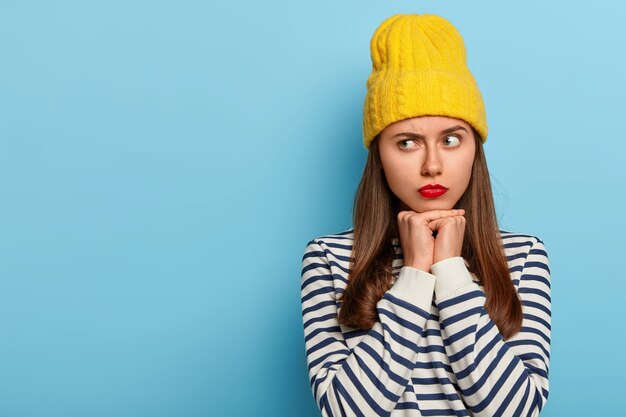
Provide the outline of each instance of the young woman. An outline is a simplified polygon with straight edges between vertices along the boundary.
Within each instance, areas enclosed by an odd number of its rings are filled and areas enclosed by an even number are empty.
[[[369,154],[355,200],[353,227],[338,233],[316,237],[307,244],[302,261],[301,299],[307,361],[313,395],[323,416],[537,416],[547,402],[551,322],[550,273],[545,246],[538,236],[499,230],[483,147],[488,133],[482,97],[466,64],[464,44],[459,32],[445,19],[432,15],[396,15],[386,19],[376,30],[370,43],[373,68],[368,80],[363,119],[363,140]]]

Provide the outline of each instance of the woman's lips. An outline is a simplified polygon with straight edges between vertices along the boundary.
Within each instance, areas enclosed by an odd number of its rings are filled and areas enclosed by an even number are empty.
[[[435,198],[440,196],[446,193],[448,189],[442,185],[436,184],[429,184],[422,187],[418,190],[423,197],[428,198]]]

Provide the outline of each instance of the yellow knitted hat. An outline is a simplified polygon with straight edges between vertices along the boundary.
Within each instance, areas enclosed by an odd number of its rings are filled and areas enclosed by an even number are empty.
[[[483,100],[475,80],[467,66],[463,39],[455,27],[447,20],[439,16],[427,14],[397,14],[386,19],[375,31],[370,43],[370,49],[373,69],[367,81],[367,91],[363,112],[363,141],[367,150],[375,136],[391,123],[405,119],[425,115],[438,115],[462,119],[474,127],[485,144],[488,131]]]

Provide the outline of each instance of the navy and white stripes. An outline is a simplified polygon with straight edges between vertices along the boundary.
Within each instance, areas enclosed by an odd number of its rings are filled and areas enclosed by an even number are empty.
[[[482,288],[468,271],[462,257],[450,258],[439,262],[431,267],[432,274],[402,265],[401,247],[397,239],[393,241],[396,251],[393,267],[395,282],[377,305],[380,320],[369,332],[352,329],[338,323],[337,314],[341,304],[338,299],[347,284],[353,237],[352,228],[336,234],[321,236],[309,242],[302,259],[301,295],[306,354],[312,391],[323,416],[537,416],[548,398],[551,308],[548,258],[542,241],[534,236],[500,231],[512,280],[522,301],[524,319],[521,331],[505,342],[483,306],[486,299]]]

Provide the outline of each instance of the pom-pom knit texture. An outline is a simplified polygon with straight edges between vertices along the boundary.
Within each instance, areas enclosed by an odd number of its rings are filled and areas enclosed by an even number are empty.
[[[474,127],[485,143],[488,132],[485,110],[482,97],[475,80],[467,66],[464,42],[456,28],[444,18],[435,15],[399,14],[386,19],[375,31],[370,42],[370,51],[372,62],[372,71],[367,80],[367,92],[363,109],[363,144],[368,149],[375,136],[391,123],[413,117],[428,115],[439,115],[462,119]]]

